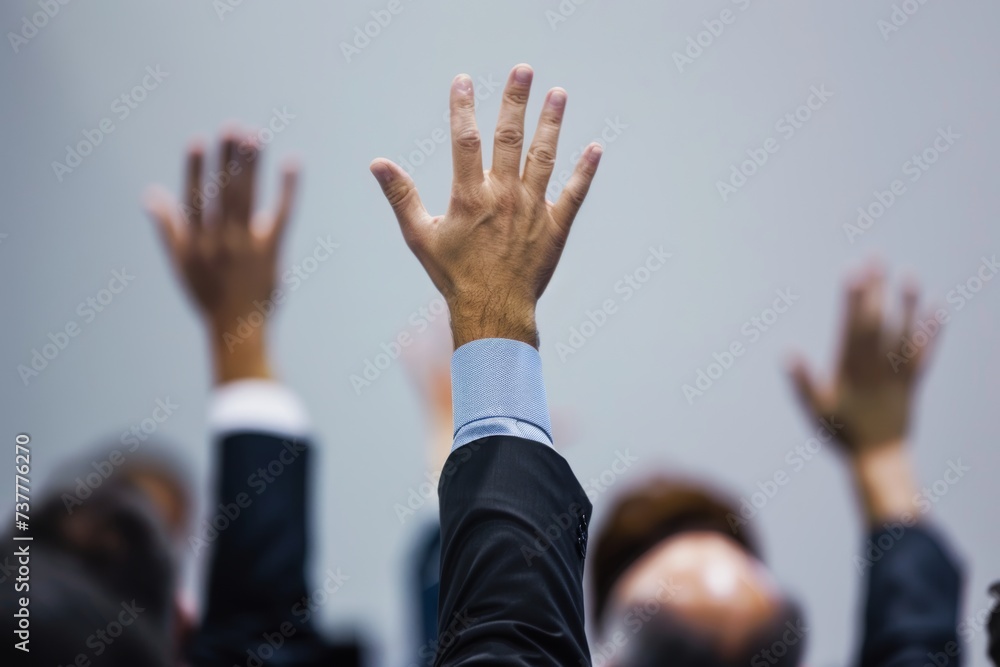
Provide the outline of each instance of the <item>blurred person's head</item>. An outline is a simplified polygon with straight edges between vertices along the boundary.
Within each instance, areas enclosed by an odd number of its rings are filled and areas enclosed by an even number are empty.
[[[642,667],[666,664],[712,666],[762,664],[792,667],[800,662],[804,647],[804,620],[798,606],[786,597],[761,559],[752,536],[746,530],[737,507],[701,485],[659,477],[630,491],[616,502],[597,537],[591,560],[590,582],[594,603],[593,625],[600,639],[595,661],[627,667]]]
[[[76,665],[98,660],[107,666],[171,665],[179,647],[179,620],[175,605],[176,570],[170,539],[186,521],[188,498],[183,485],[168,466],[157,466],[151,458],[116,470],[96,483],[80,488],[81,475],[56,487],[32,511],[30,526],[31,541],[16,542],[8,537],[4,543],[3,563],[16,569],[27,546],[30,577],[27,587],[3,586],[0,595],[0,614],[11,620],[19,613],[26,598],[31,652],[20,654],[21,664],[54,665]]]

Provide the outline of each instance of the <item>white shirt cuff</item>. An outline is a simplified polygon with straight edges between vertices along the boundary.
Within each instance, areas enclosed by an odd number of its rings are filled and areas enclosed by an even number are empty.
[[[304,437],[308,435],[311,428],[308,415],[299,398],[290,390],[279,382],[268,380],[240,380],[216,387],[210,400],[208,415],[209,428],[218,436],[236,432],[264,432],[283,436]]]

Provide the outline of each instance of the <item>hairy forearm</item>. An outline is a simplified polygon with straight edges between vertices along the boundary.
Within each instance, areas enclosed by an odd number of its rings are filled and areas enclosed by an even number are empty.
[[[266,326],[254,328],[246,337],[217,326],[209,326],[209,337],[214,373],[214,382],[218,385],[244,379],[271,379],[273,376],[266,346]]]
[[[471,341],[490,338],[502,338],[523,342],[537,348],[539,347],[539,336],[536,324],[534,308],[527,306],[514,306],[505,302],[476,302],[455,300],[449,303],[453,339],[455,350]]]
[[[874,527],[906,518],[912,521],[918,516],[919,512],[914,500],[917,495],[917,486],[910,459],[908,446],[902,439],[879,446],[866,448],[851,457],[851,468],[859,498],[868,524]]]

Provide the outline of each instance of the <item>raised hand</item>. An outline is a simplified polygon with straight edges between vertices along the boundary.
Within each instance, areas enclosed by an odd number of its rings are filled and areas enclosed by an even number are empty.
[[[897,327],[885,323],[883,277],[879,269],[872,267],[849,284],[847,306],[840,357],[833,379],[826,383],[818,383],[800,359],[792,367],[792,377],[804,405],[818,418],[826,419],[835,426],[837,437],[849,453],[858,454],[875,448],[904,440],[907,434],[914,391],[930,351],[932,338],[924,346],[913,347],[918,294],[912,286],[904,289],[902,321]]]
[[[255,195],[255,172],[261,153],[256,137],[248,132],[233,130],[224,133],[219,148],[220,170],[204,178],[205,149],[197,142],[188,150],[184,206],[162,187],[151,188],[146,195],[146,207],[158,226],[167,251],[180,279],[203,317],[213,345],[218,380],[224,381],[241,377],[266,377],[270,374],[264,349],[264,321],[273,309],[279,247],[290,217],[298,176],[298,167],[289,163],[283,170],[281,193],[277,207],[273,211],[253,214]]]
[[[449,305],[455,348],[478,338],[509,338],[538,346],[534,307],[551,279],[565,244],[573,221],[586,196],[603,151],[599,144],[588,145],[559,199],[553,204],[544,197],[554,167],[558,138],[567,99],[564,89],[550,89],[522,172],[521,166],[525,114],[533,73],[528,65],[519,65],[509,74],[495,134],[492,168],[484,172],[480,134],[476,124],[473,85],[469,76],[460,75],[452,82],[450,104],[454,172],[450,203],[444,216],[431,216],[422,204],[413,181],[403,169],[383,157],[372,162],[371,169],[396,214],[405,240]]]

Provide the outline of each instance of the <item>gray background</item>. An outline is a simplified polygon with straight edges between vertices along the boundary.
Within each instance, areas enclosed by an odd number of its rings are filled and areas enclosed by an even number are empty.
[[[314,573],[338,567],[351,578],[322,609],[322,623],[358,622],[385,643],[385,662],[399,664],[408,635],[404,566],[420,520],[400,524],[392,507],[426,479],[426,424],[402,363],[396,362],[358,396],[348,381],[436,295],[407,248],[367,166],[373,157],[407,155],[444,123],[449,82],[459,71],[501,82],[515,63],[528,61],[537,71],[529,116],[535,119],[545,88],[561,84],[570,94],[558,170],[571,168],[570,155],[600,135],[609,120],[626,126],[607,148],[604,162],[539,314],[549,398],[573,425],[556,434],[581,480],[601,474],[626,447],[640,460],[597,503],[656,467],[704,475],[747,497],[778,470],[790,471],[784,455],[810,437],[782,370],[786,352],[797,347],[824,371],[833,360],[844,273],[875,253],[888,261],[895,280],[909,269],[952,317],[921,396],[914,432],[915,459],[922,482],[940,480],[951,459],[973,468],[932,507],[969,566],[967,615],[987,607],[986,585],[998,576],[996,415],[1000,281],[991,282],[958,312],[946,296],[1000,248],[997,126],[1000,5],[984,0],[929,0],[886,40],[878,25],[894,11],[890,0],[792,3],[676,2],[563,1],[566,21],[552,23],[556,0],[483,2],[401,0],[403,10],[349,63],[339,47],[389,2],[243,2],[221,16],[210,2],[69,2],[16,53],[6,37],[0,51],[3,156],[0,303],[5,323],[0,356],[4,437],[32,433],[35,481],[43,482],[59,462],[151,415],[157,398],[169,397],[182,407],[156,433],[190,461],[202,500],[209,489],[210,451],[205,437],[206,353],[196,319],[171,279],[152,227],[138,205],[144,186],[157,181],[178,192],[184,146],[192,135],[212,136],[227,118],[266,124],[277,106],[296,116],[269,146],[264,167],[266,197],[273,195],[278,157],[294,153],[302,157],[306,178],[285,255],[290,264],[311,254],[318,236],[330,235],[342,248],[295,292],[278,320],[274,344],[282,375],[309,406],[323,449],[316,471]],[[824,452],[792,477],[754,520],[778,574],[808,605],[811,622],[809,664],[844,664],[853,656],[861,580],[852,561],[863,540],[847,476],[833,452]],[[741,334],[743,323],[769,306],[777,289],[790,288],[800,299],[701,397],[690,405],[680,389]],[[16,370],[58,330],[123,266],[137,278],[25,387]],[[443,143],[414,176],[431,212],[444,212],[450,177],[449,148]],[[606,298],[616,298],[620,308],[578,353],[561,362],[556,346]],[[875,225],[850,244],[842,228],[897,177],[908,189]],[[715,183],[771,136],[781,149],[725,203]],[[116,129],[60,183],[51,166],[104,117],[113,117]],[[949,126],[962,137],[918,182],[907,181],[901,166]],[[792,138],[781,137],[774,124],[823,84],[834,95]],[[681,73],[672,57],[726,8],[736,19]],[[614,285],[644,262],[651,245],[674,255],[628,302]],[[157,65],[170,75],[121,121],[110,104]],[[3,32],[18,31],[37,4],[15,0],[0,8]],[[480,103],[479,126],[491,135],[501,97],[497,91]],[[985,632],[972,636],[972,665],[985,665]],[[202,572],[190,566],[187,585],[195,591]],[[0,494],[13,495],[12,480],[2,475]]]

